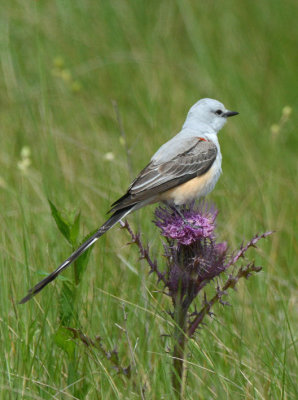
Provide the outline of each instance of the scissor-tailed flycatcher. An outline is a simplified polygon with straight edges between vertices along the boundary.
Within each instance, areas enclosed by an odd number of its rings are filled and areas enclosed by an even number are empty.
[[[160,147],[151,159],[150,163],[140,172],[136,179],[132,182],[125,195],[112,204],[111,217],[84,243],[64,262],[53,272],[28,291],[28,295],[22,299],[20,303],[25,303],[40,291],[92,245],[96,241],[126,215],[146,205],[161,201],[169,203],[176,207],[200,197],[205,196],[213,189],[221,173],[221,163],[222,159],[217,134],[226,122],[227,118],[238,114],[238,112],[227,110],[222,103],[215,100],[206,98],[200,100],[191,107],[181,131],[177,135]]]

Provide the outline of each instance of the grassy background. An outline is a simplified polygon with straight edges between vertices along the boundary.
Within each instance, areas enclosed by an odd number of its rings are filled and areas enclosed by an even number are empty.
[[[231,307],[216,307],[216,314],[189,344],[188,384],[185,397],[191,399],[297,399],[297,362],[295,312],[295,238],[297,153],[297,64],[297,5],[294,0],[252,1],[143,1],[15,0],[2,4],[0,22],[1,51],[0,100],[1,149],[0,155],[1,236],[0,269],[0,324],[1,358],[0,399],[51,399],[171,399],[171,359],[169,351],[170,339],[160,335],[171,332],[171,319],[165,312],[169,307],[169,299],[157,292],[156,279],[148,274],[147,265],[138,262],[136,248],[124,246],[128,240],[127,234],[116,227],[97,243],[73,306],[79,311],[70,324],[92,337],[100,334],[107,349],[118,348],[121,364],[133,366],[131,378],[116,373],[109,362],[97,352],[78,343],[73,353],[62,350],[54,340],[59,324],[59,305],[62,279],[58,280],[25,306],[15,304],[32,285],[69,255],[71,250],[58,231],[49,209],[47,196],[60,208],[82,210],[82,236],[103,222],[110,203],[122,194],[135,174],[145,165],[154,151],[179,130],[189,107],[201,97],[211,97],[240,112],[240,116],[230,121],[220,134],[224,173],[210,197],[219,207],[218,228],[220,235],[234,248],[257,232],[274,229],[274,236],[261,243],[258,251],[249,253],[264,267],[263,272],[240,285],[238,292],[230,295]],[[130,217],[131,223],[140,230],[161,262],[161,244],[152,222],[152,206]],[[126,147],[121,139],[112,101],[117,101],[126,136]],[[294,111],[289,116],[284,106],[290,106]],[[70,270],[64,276],[72,277]]]

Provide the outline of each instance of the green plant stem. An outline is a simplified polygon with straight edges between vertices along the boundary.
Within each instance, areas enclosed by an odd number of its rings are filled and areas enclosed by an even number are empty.
[[[175,320],[174,336],[173,364],[172,385],[178,399],[183,399],[183,383],[184,361],[184,356],[187,339],[186,333],[187,319],[187,310],[182,305],[181,298],[176,303],[174,309],[174,322]]]

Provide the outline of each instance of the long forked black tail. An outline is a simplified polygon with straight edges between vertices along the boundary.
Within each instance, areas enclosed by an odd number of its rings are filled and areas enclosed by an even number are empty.
[[[124,217],[131,212],[135,205],[133,205],[117,211],[101,226],[95,234],[94,234],[86,241],[63,262],[58,268],[37,284],[29,290],[28,294],[20,301],[20,305],[21,304],[25,303],[42,290],[46,285],[52,281],[65,269],[91,246],[104,234],[111,228],[119,221]]]

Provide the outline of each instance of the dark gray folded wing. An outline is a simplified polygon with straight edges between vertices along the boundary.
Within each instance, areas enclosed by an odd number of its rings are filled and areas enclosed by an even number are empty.
[[[212,141],[202,140],[196,138],[193,143],[186,151],[179,153],[174,157],[168,161],[161,163],[155,160],[151,161],[140,173],[130,186],[126,194],[114,203],[111,210],[113,212],[133,204],[146,200],[177,186],[205,173],[209,170],[216,158],[217,154],[217,147]]]

